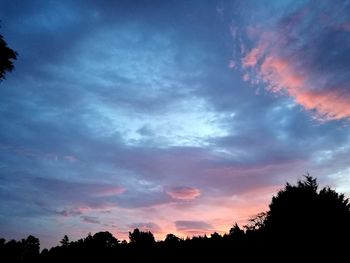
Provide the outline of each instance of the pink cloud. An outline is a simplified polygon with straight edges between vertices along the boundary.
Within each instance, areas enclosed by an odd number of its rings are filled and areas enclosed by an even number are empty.
[[[175,187],[167,191],[167,194],[173,198],[173,199],[186,200],[191,200],[196,198],[200,196],[201,194],[200,190],[196,188],[186,187]]]
[[[285,91],[294,98],[295,102],[302,106],[307,110],[315,111],[315,117],[320,120],[327,120],[349,118],[350,116],[350,101],[347,97],[342,96],[341,89],[332,89],[330,88],[318,90],[313,85],[311,77],[309,75],[309,79],[295,69],[293,63],[285,59],[271,56],[267,56],[260,67],[259,74],[265,83],[266,82],[270,91],[275,92]]]
[[[242,66],[245,68],[252,67],[256,65],[258,61],[262,54],[263,50],[262,46],[258,46],[254,48],[243,57],[242,62]]]
[[[306,84],[305,82],[305,78],[300,75],[294,71],[287,60],[271,56],[267,56],[260,67],[259,73],[262,78],[264,82],[266,82],[270,91],[275,92],[281,91],[286,88],[290,95],[294,96],[303,89]]]
[[[271,92],[278,93],[285,93],[294,98],[295,102],[308,110],[313,112],[315,118],[321,121],[345,119],[350,118],[350,98],[343,93],[348,87],[331,86],[332,84],[327,80],[325,76],[316,76],[308,69],[294,59],[281,55],[279,44],[275,46],[268,45],[265,37],[261,40],[264,44],[259,44],[248,53],[242,60],[242,67],[255,69],[254,74],[247,72],[244,73],[243,78],[246,81],[252,78],[252,83],[263,81],[266,85],[266,89]],[[270,40],[273,42],[274,37]]]
[[[306,109],[317,110],[318,114],[315,117],[321,120],[344,119],[350,117],[350,101],[348,97],[342,96],[341,92],[329,90],[325,91],[309,91],[295,94],[295,98],[296,102],[304,106]]]
[[[247,25],[241,30],[250,41],[245,42],[244,48],[240,50],[242,75],[245,80],[249,78],[250,82],[254,84],[258,82],[265,84],[268,91],[287,95],[293,98],[295,102],[312,113],[315,118],[321,121],[350,119],[350,104],[349,87],[350,81],[348,72],[350,65],[347,58],[349,50],[345,35],[350,29],[350,23],[348,18],[344,19],[337,7],[330,4],[329,8],[336,11],[325,14],[312,2],[279,19],[273,18],[257,25]]]

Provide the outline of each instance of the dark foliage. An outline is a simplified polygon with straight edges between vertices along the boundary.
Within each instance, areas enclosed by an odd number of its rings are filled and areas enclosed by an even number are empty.
[[[306,175],[305,180],[299,182],[295,185],[288,184],[273,197],[269,207],[269,211],[261,213],[251,219],[249,224],[242,229],[236,224],[223,236],[214,232],[210,237],[204,236],[182,239],[172,234],[168,234],[164,241],[156,242],[151,232],[144,232],[136,229],[129,233],[129,242],[119,242],[110,232],[100,232],[93,235],[90,234],[85,238],[70,242],[68,236],[64,236],[60,246],[54,247],[49,250],[45,249],[39,254],[39,240],[32,236],[20,241],[0,239],[0,254],[6,262],[92,262],[144,261],[159,262],[212,260],[223,261],[229,259],[233,261],[242,261],[258,260],[271,262],[298,261],[309,260],[313,262],[317,260],[337,261],[347,256],[350,234],[350,206],[348,200],[344,196],[327,187],[319,191],[316,179]]]
[[[0,81],[4,79],[5,77],[6,72],[8,72],[12,71],[14,67],[13,62],[14,59],[15,61],[17,57],[17,53],[13,50],[7,46],[7,44],[4,39],[2,35],[0,35]]]
[[[34,262],[39,260],[40,253],[40,244],[39,239],[35,237],[30,235],[25,239],[19,241],[11,240],[7,242],[3,239],[0,239],[0,256],[6,261],[0,260],[3,262]]]

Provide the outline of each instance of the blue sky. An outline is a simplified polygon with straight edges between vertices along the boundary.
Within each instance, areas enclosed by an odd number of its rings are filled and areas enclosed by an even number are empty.
[[[54,246],[67,233],[73,240],[97,231],[108,230],[120,239],[127,239],[127,232],[136,227],[153,232],[158,239],[171,232],[181,236],[228,231],[233,222],[243,224],[253,215],[266,209],[271,196],[288,181],[294,182],[308,172],[319,179],[320,185],[329,185],[349,195],[350,191],[350,129],[349,124],[350,106],[350,1],[137,1],[4,1],[0,3],[1,32],[9,45],[19,53],[14,70],[0,84],[0,197],[0,235],[8,239],[24,237],[32,233],[41,239],[42,247]]]

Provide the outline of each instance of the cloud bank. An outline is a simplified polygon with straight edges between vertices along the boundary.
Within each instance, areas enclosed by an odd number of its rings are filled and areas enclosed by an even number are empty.
[[[319,5],[316,1],[311,1],[287,15],[278,18],[272,26],[267,22],[261,25],[253,25],[245,29],[254,46],[243,53],[241,62],[243,69],[248,71],[250,82],[257,84],[265,83],[267,91],[275,93],[284,93],[293,98],[296,103],[312,113],[314,117],[322,121],[345,119],[349,119],[350,115],[350,78],[348,73],[350,65],[347,55],[349,51],[349,30],[347,26],[350,18],[348,4],[342,5],[324,4]],[[323,12],[327,6],[328,12]]]

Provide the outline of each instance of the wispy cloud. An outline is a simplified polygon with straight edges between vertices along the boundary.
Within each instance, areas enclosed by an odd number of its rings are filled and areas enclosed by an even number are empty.
[[[191,200],[196,198],[200,196],[201,194],[200,190],[196,188],[187,187],[183,186],[184,187],[176,187],[170,188],[167,192],[167,194],[171,196],[172,198],[182,200]]]
[[[100,224],[100,222],[98,218],[99,217],[89,216],[81,216],[83,222],[91,223],[96,224]]]
[[[128,225],[129,228],[132,229],[138,228],[139,229],[142,231],[149,231],[153,233],[157,233],[161,232],[161,229],[159,225],[153,222],[141,222],[139,223],[133,223]]]
[[[211,232],[213,232],[213,226],[212,226],[208,223],[204,221],[191,221],[183,220],[182,220],[175,221],[176,230],[184,234],[191,235],[202,235],[207,234]]]

